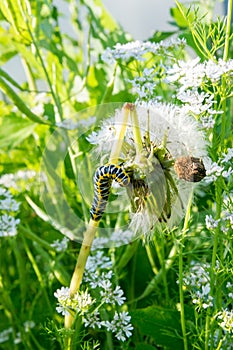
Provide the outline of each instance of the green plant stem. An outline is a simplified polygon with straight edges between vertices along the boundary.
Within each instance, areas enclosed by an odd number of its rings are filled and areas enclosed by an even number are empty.
[[[152,250],[150,244],[145,244],[145,247],[148,259],[150,263],[153,273],[156,275],[158,274],[158,270],[154,260]]]
[[[188,350],[188,343],[186,331],[185,315],[184,306],[184,302],[183,281],[183,256],[184,242],[185,236],[187,233],[189,225],[189,221],[191,212],[192,198],[192,193],[191,193],[188,204],[185,217],[183,228],[181,234],[181,242],[179,248],[179,263],[178,261],[179,267],[179,288],[180,306],[180,310],[181,326],[183,338],[184,350]]]
[[[24,68],[28,83],[29,88],[31,91],[35,91],[36,93],[37,89],[35,79],[34,79],[32,70],[30,66],[27,61],[26,61],[24,57],[22,57],[21,60],[22,64]]]
[[[87,259],[89,255],[91,247],[99,222],[91,220],[90,219],[89,225],[87,229],[84,234],[83,242],[81,247],[77,261],[72,278],[70,284],[70,296],[72,297],[76,294],[79,289],[82,279]],[[70,316],[65,316],[65,327],[69,329],[72,325],[74,319],[72,315],[68,315]]]
[[[47,121],[40,118],[29,109],[23,101],[13,89],[9,86],[5,80],[0,77],[0,88],[6,95],[6,96],[10,98],[20,111],[24,114],[31,120],[34,122],[42,124],[47,124],[47,125],[51,124],[51,123]]]
[[[136,152],[136,157],[140,160],[141,156],[142,158],[143,150],[143,146],[141,134],[139,124],[139,122],[136,109],[135,107],[133,108],[132,108],[130,112],[131,116],[131,120],[133,125],[133,131],[135,144]]]
[[[224,50],[223,59],[225,62],[228,58],[229,48],[230,34],[231,30],[232,12],[232,4],[233,0],[228,0],[227,18],[226,28],[225,43]]]
[[[0,76],[4,78],[5,79],[16,88],[21,91],[25,91],[10,75],[2,69],[0,67]]]
[[[144,291],[136,300],[137,301],[142,299],[146,297],[152,293],[157,285],[163,278],[163,274],[168,271],[171,267],[177,255],[177,252],[178,248],[176,243],[175,243],[170,251],[168,258],[166,259],[164,263],[164,267],[160,269],[158,273],[150,282]]]
[[[58,113],[60,118],[61,121],[63,113],[60,101],[58,94],[55,93],[52,82],[51,81],[45,65],[44,60],[41,54],[39,47],[35,38],[30,28],[30,26],[28,22],[27,23],[28,27],[28,31],[31,37],[32,41],[34,45],[39,59],[44,72],[46,78],[48,83],[49,87],[51,93],[55,104],[57,108]]]
[[[110,157],[109,159],[109,163],[116,164],[117,164],[119,159],[121,150],[122,148],[125,135],[127,127],[129,115],[131,109],[134,108],[134,105],[129,103],[126,103],[123,108],[123,114],[121,122],[121,128],[119,128],[118,132],[116,135],[116,140],[113,144],[113,145]]]
[[[221,141],[221,147],[223,147],[225,136],[227,119],[226,92],[226,76],[223,76],[222,81],[222,91],[223,95],[221,98],[222,101],[221,108],[223,111],[221,122],[221,138],[220,143]],[[228,0],[228,7],[227,16],[226,29],[225,40],[223,58],[224,61],[227,61],[229,52],[229,48],[230,36],[231,29],[232,11],[232,4],[233,0]]]
[[[176,0],[176,5],[178,8],[185,21],[187,22],[189,27],[194,41],[198,49],[203,55],[205,57],[209,59],[212,58],[211,54],[206,45],[206,43],[203,39],[203,38],[198,32],[195,27],[192,20],[190,22],[189,15],[185,13],[184,14],[183,6],[180,2]]]
[[[85,232],[81,248],[78,257],[76,265],[72,276],[70,284],[70,296],[73,297],[79,290],[86,264],[87,259],[89,255],[94,237],[97,229],[99,225],[99,221],[95,221],[91,219]],[[132,107],[132,104],[126,104],[123,108],[123,119],[121,122],[121,126],[116,137],[116,141],[113,145],[112,151],[108,162],[112,163],[117,164],[120,154],[123,142],[127,127],[129,112]],[[65,323],[65,328],[72,328],[74,321],[74,314],[70,314],[65,316],[64,325]],[[72,337],[69,335],[66,340],[66,350],[72,350]]]
[[[39,284],[40,284],[44,299],[46,302],[50,313],[52,314],[53,311],[51,305],[48,295],[46,291],[46,286],[44,280],[37,263],[32,253],[29,248],[27,243],[23,235],[21,236],[23,241],[25,250],[30,262],[31,262],[33,269],[37,277]]]
[[[216,274],[215,274],[217,255],[222,262],[223,256],[222,245],[220,244],[221,234],[221,228],[220,223],[214,232],[214,240],[212,254],[210,274],[210,293],[212,297],[215,297],[216,301],[215,306],[216,310],[221,307],[222,303],[222,296],[219,291],[215,292],[216,278]],[[221,120],[221,127],[220,140],[215,141],[220,143],[217,148],[217,144],[213,144],[214,149],[219,149],[220,153],[224,152],[224,148],[226,133],[227,114],[226,93],[226,76],[223,76],[222,81],[222,88],[221,105],[220,107],[223,112]],[[229,52],[230,32],[231,30],[232,8],[232,0],[228,0],[228,7],[226,27],[225,41],[223,57],[223,61],[227,61]],[[222,191],[221,178],[215,182],[215,191],[216,213],[216,220],[219,220],[221,216],[222,206]],[[211,316],[208,312],[206,317],[205,334],[205,350],[213,350],[213,340],[210,345],[211,323]]]

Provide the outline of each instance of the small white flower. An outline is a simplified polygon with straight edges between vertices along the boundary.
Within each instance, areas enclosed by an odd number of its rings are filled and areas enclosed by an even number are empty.
[[[20,202],[17,202],[13,197],[9,190],[6,189],[0,186],[0,210],[4,211],[8,211],[10,212],[14,211],[16,212],[19,210]]]
[[[105,281],[107,283],[102,283],[101,285],[98,285],[104,289],[105,290],[101,290],[100,293],[102,301],[107,304],[115,304],[122,305],[124,302],[126,298],[123,296],[124,292],[122,290],[118,285],[115,289],[116,290],[112,290],[112,284]]]
[[[67,307],[60,305],[56,307],[56,311],[64,316],[69,316],[70,314],[67,308]]]
[[[117,229],[117,230],[112,233],[112,232],[106,237],[96,237],[93,242],[91,249],[93,251],[102,249],[108,247],[116,247],[121,246],[127,244],[132,241],[133,237],[134,239],[134,234],[132,230],[127,229],[125,230]]]
[[[60,301],[65,301],[70,298],[70,291],[69,287],[66,287],[62,286],[61,289],[57,289],[55,293],[54,291],[54,295],[59,301],[62,300]]]
[[[185,91],[186,89],[195,87],[197,88],[201,86],[202,82],[208,82],[209,80],[213,83],[218,83],[223,75],[227,73],[232,76],[233,66],[233,60],[224,61],[221,59],[216,62],[210,60],[200,63],[200,58],[198,57],[188,61],[180,61],[172,67],[167,70],[167,76],[166,80],[169,82],[178,82],[180,85],[180,91]]]
[[[31,109],[32,112],[36,114],[42,116],[44,112],[44,105],[50,102],[50,96],[49,96],[45,93],[39,93],[41,94],[36,94],[36,95],[33,101],[35,104]]]
[[[123,290],[119,287],[121,286],[116,286],[115,290],[113,292],[113,296],[115,300],[118,305],[123,305],[123,304],[126,299],[123,294],[124,294]]]
[[[212,216],[213,215],[206,215],[205,220],[206,226],[208,230],[209,228],[209,230],[217,228],[220,220],[218,219],[219,220],[214,220]]]
[[[23,325],[24,325],[25,332],[29,332],[29,330],[35,327],[35,322],[31,320],[27,320],[29,321],[25,321]]]
[[[0,333],[0,344],[5,342],[9,340],[11,332],[12,334],[13,332],[13,328],[11,327],[6,329],[1,332]]]
[[[57,127],[69,130],[74,130],[78,128],[79,124],[78,122],[75,122],[71,119],[66,119],[61,122],[57,122],[56,125]]]
[[[20,219],[16,219],[13,217],[6,214],[2,214],[4,215],[0,215],[0,237],[2,237],[15,236],[17,233],[17,227],[20,222]]]
[[[203,127],[204,128],[208,129],[212,129],[213,128],[215,124],[215,120],[213,116],[214,115],[210,115],[208,116],[201,116],[200,120],[201,120]]]
[[[55,240],[51,245],[50,243],[51,247],[52,247],[58,252],[62,252],[66,251],[66,250],[68,246],[69,239],[65,237],[60,241],[61,240]]]
[[[178,39],[172,38],[174,39],[162,41],[158,43],[153,43],[148,41],[144,42],[137,40],[138,41],[129,42],[125,44],[121,44],[117,43],[113,49],[107,48],[102,55],[102,60],[112,65],[116,60],[122,59],[121,60],[127,61],[132,58],[138,61],[142,61],[145,60],[145,54],[150,53],[156,54],[160,53],[166,53],[171,50],[177,48],[178,46],[182,48],[187,44],[184,38],[182,39],[176,38]]]
[[[110,331],[115,334],[116,338],[121,341],[123,342],[132,335],[133,326],[130,324],[131,316],[127,313],[129,312],[122,311],[124,312],[115,312],[114,317],[112,321],[103,321],[102,324],[106,327],[108,331]]]
[[[76,303],[76,309],[80,312],[82,313],[87,311],[90,307],[95,301],[88,292],[87,290],[85,291],[80,291],[80,292],[75,294],[74,298],[73,298]]]
[[[5,174],[0,177],[0,185],[2,185],[6,187],[7,188],[13,188],[19,191],[21,190],[21,183],[22,181],[26,182],[26,186],[28,187],[30,183],[27,181],[35,178],[37,173],[33,170],[19,170],[19,171],[13,174],[14,173]],[[33,182],[30,184],[33,185]]]
[[[233,334],[233,310],[223,309],[225,310],[220,311],[217,315],[217,319],[220,326],[225,332],[229,332],[229,333]]]
[[[96,310],[92,313],[88,313],[84,315],[82,319],[83,319],[84,326],[87,327],[96,328],[96,327],[100,329],[103,325],[101,320],[100,318],[100,314],[98,310]]]
[[[228,148],[227,151],[227,153],[223,153],[223,157],[221,161],[222,163],[226,163],[233,158],[233,148]]]
[[[225,170],[222,172],[222,176],[225,178],[229,178],[233,173],[233,171],[231,167],[227,170]]]
[[[109,292],[111,290],[112,284],[110,280],[106,280],[106,279],[102,281],[98,284],[98,285],[106,291],[104,292]]]
[[[99,251],[101,250],[97,251],[95,255],[91,256],[88,257],[86,266],[86,270],[89,273],[95,272],[98,268],[104,269],[108,269],[112,268],[112,262],[110,258],[104,255],[103,251]]]
[[[206,165],[206,181],[216,180],[220,175],[221,177],[223,170],[224,172],[224,167],[219,165],[215,162],[207,162]]]

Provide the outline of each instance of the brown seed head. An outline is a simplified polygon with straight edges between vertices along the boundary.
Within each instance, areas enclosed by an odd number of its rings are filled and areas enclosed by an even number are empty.
[[[202,180],[206,175],[206,171],[203,163],[201,159],[190,156],[185,156],[183,157],[177,158],[174,164],[174,168],[179,178],[190,182],[198,182]]]

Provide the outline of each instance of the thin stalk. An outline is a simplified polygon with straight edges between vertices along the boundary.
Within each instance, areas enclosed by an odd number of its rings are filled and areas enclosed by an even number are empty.
[[[144,291],[136,300],[137,301],[142,299],[146,297],[152,293],[157,285],[163,278],[164,271],[168,271],[171,268],[174,261],[177,255],[177,251],[178,249],[177,244],[174,244],[171,250],[170,251],[168,258],[165,260],[164,264],[164,268],[161,268],[158,273],[150,282]]]
[[[135,106],[132,110],[131,108],[130,116],[131,114],[131,119],[133,126],[133,131],[135,143],[136,153],[136,157],[140,158],[142,155],[143,151],[143,147],[141,134],[140,129],[139,122]]]
[[[44,299],[46,301],[47,307],[51,313],[53,312],[50,301],[48,295],[46,291],[45,284],[44,280],[37,263],[32,253],[29,248],[27,243],[23,235],[22,236],[22,240],[24,244],[25,251],[32,265],[34,271],[37,277],[39,284],[40,284]]]
[[[225,62],[228,58],[229,49],[230,35],[231,29],[232,11],[232,4],[233,0],[228,0],[227,18],[226,29],[225,43],[224,50],[223,59]]]
[[[19,110],[24,114],[31,120],[34,122],[42,124],[47,124],[47,125],[51,124],[51,123],[47,121],[40,118],[29,109],[23,101],[13,89],[9,86],[5,80],[0,77],[0,88],[6,95],[8,97],[12,100]]]
[[[9,75],[9,74],[2,69],[0,67],[0,76],[1,76],[6,79],[9,83],[13,85],[13,86],[21,91],[28,91],[24,89]]]
[[[129,115],[132,105],[134,109],[134,105],[128,103],[124,105],[123,110],[123,114],[121,122],[121,126],[119,129],[117,134],[116,135],[116,140],[113,144],[113,145],[109,160],[109,163],[116,164],[117,164],[119,159],[121,150],[122,148],[125,135],[127,127]]]
[[[97,229],[99,225],[99,221],[95,221],[91,219],[85,232],[82,244],[77,261],[71,280],[70,285],[70,297],[74,296],[79,290],[86,264],[87,259],[89,255],[94,237]],[[113,146],[113,148],[108,162],[113,163],[117,165],[120,154],[127,126],[129,111],[132,105],[126,104],[123,109],[123,118],[122,123],[117,135],[116,134],[117,139]],[[71,328],[74,322],[74,315],[70,314],[65,317],[64,323],[66,328]],[[69,335],[66,340],[66,345],[65,350],[72,350],[72,339]]]
[[[158,270],[154,260],[153,255],[150,244],[145,244],[146,251],[148,259],[150,263],[153,273],[156,275],[158,274]]]
[[[203,56],[208,58],[209,59],[213,57],[210,57],[210,52],[207,47],[206,44],[205,40],[203,38],[198,32],[195,28],[193,21],[190,21],[188,15],[185,14],[183,10],[182,6],[180,2],[176,0],[176,5],[178,8],[180,12],[183,17],[187,22],[189,27],[194,41],[198,49],[203,55]]]
[[[215,306],[217,310],[222,304],[222,296],[219,291],[216,296],[215,288],[216,282],[216,278],[215,271],[217,258],[218,254],[221,261],[223,257],[222,245],[220,244],[221,234],[221,229],[220,222],[214,233],[214,239],[212,255],[210,274],[210,294],[216,298],[216,304]],[[223,112],[221,120],[221,131],[220,138],[219,147],[220,153],[224,151],[225,138],[226,132],[227,113],[226,94],[226,76],[223,76],[222,81],[222,100],[221,109]],[[228,0],[228,6],[226,26],[225,42],[224,47],[223,60],[227,62],[229,51],[230,33],[231,29],[232,9],[232,0]],[[221,179],[218,179],[215,183],[215,190],[216,212],[216,221],[221,217],[222,205],[222,192]],[[205,350],[209,349],[213,350],[213,341],[209,347],[209,338],[211,331],[211,321],[210,316],[208,313],[206,318],[205,341]],[[212,147],[216,148],[215,143]]]
[[[70,285],[70,296],[73,297],[78,291],[79,290],[82,279],[86,264],[87,259],[89,255],[92,244],[99,222],[91,220],[90,219],[89,225],[86,231],[85,231],[83,240],[82,244],[77,261],[71,280]],[[70,329],[73,323],[74,319],[73,315],[69,314],[68,316],[65,316],[65,327]]]
[[[118,64],[117,66],[117,62],[114,67],[113,73],[111,78],[108,83],[102,99],[101,101],[101,105],[110,102],[114,87],[115,80]]]
[[[192,195],[191,193],[189,200],[186,212],[183,228],[181,234],[181,241],[179,249],[179,263],[178,261],[179,267],[179,288],[180,308],[180,312],[181,326],[183,338],[184,350],[188,350],[188,343],[186,331],[185,317],[184,304],[183,280],[183,250],[184,246],[183,244],[185,237],[186,234],[188,230],[191,211],[192,199]]]
[[[169,301],[169,290],[167,281],[167,277],[166,264],[164,250],[164,237],[161,237],[162,241],[161,248],[161,254],[160,254],[162,257],[161,267],[162,273],[162,278],[164,287],[164,291],[167,304]]]
[[[221,141],[221,147],[223,147],[225,136],[227,117],[226,95],[226,76],[223,76],[222,81],[222,90],[223,94],[222,99],[222,104],[221,108],[223,112],[221,123],[221,138],[220,143]],[[223,58],[224,61],[227,61],[229,52],[229,48],[230,36],[231,29],[232,11],[232,4],[233,0],[228,0],[227,20],[226,25],[226,29],[225,40]]]
[[[53,88],[53,85],[50,79],[47,69],[45,65],[44,60],[42,56],[39,48],[31,30],[29,24],[28,26],[28,30],[31,37],[32,41],[34,45],[43,70],[51,92],[53,99],[58,111],[60,119],[62,120],[62,117],[63,113],[59,97],[55,92]]]
[[[35,79],[34,79],[32,70],[30,66],[27,61],[26,61],[24,57],[21,57],[21,61],[24,68],[25,73],[27,78],[29,88],[31,91],[35,91],[36,93],[37,89]]]

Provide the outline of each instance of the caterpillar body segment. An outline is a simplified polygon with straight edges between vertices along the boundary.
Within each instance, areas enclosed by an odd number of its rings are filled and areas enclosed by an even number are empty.
[[[103,214],[107,204],[109,196],[112,183],[113,180],[117,181],[122,187],[126,186],[130,183],[130,179],[127,173],[123,170],[121,166],[111,164],[108,165],[100,166],[96,171],[94,175],[94,198],[90,212],[91,219],[95,221],[99,221]]]

